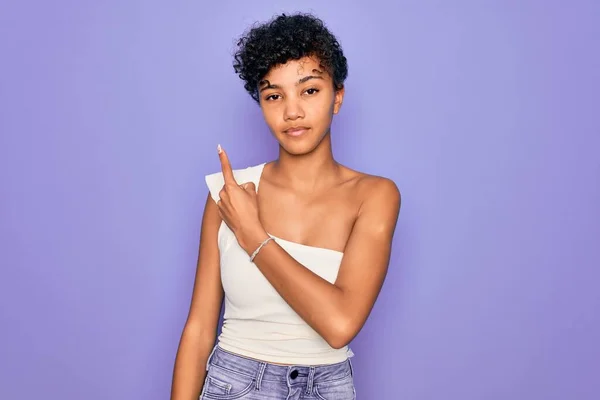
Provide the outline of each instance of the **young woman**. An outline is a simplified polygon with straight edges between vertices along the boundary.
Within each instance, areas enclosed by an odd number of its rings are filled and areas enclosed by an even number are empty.
[[[260,105],[266,122],[279,146],[278,160],[233,171],[225,150],[218,146],[221,171],[205,177],[210,191],[203,216],[197,273],[190,310],[176,357],[171,398],[175,400],[208,399],[308,399],[343,400],[356,398],[348,345],[365,323],[382,286],[388,266],[392,240],[401,203],[399,190],[391,180],[358,172],[336,162],[332,154],[330,126],[334,115],[340,111],[345,92],[343,83],[347,75],[347,63],[338,42],[320,20],[309,14],[283,15],[252,29],[239,41],[234,66],[249,93]],[[217,327],[223,297],[225,301],[224,323],[215,347]]]

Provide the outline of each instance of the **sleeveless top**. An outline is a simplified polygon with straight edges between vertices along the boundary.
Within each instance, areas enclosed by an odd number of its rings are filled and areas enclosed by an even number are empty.
[[[300,365],[321,365],[341,362],[354,355],[348,346],[338,349],[333,348],[293,310],[272,286],[238,243],[233,231],[222,221],[218,233],[218,245],[220,253],[220,263],[221,279],[225,295],[225,309],[223,326],[217,342],[218,346],[233,353],[267,362]],[[305,245],[281,239],[269,234],[287,253],[301,264],[330,283],[335,282],[343,256],[343,252]],[[236,181],[240,184],[253,181],[257,190],[265,163],[233,171]],[[204,177],[212,198],[215,202],[219,200],[219,192],[224,184],[222,171]]]

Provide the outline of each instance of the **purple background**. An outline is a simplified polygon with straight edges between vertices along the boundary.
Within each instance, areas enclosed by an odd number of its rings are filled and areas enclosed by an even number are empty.
[[[3,2],[0,8],[0,399],[167,399],[174,357],[188,309],[195,269],[200,222],[207,191],[202,177],[219,169],[215,146],[220,141],[238,169],[275,158],[277,149],[256,107],[230,68],[234,39],[250,24],[282,11],[315,11],[338,36],[349,60],[350,70],[344,107],[333,125],[335,157],[354,168],[395,179],[404,196],[388,278],[368,323],[352,344],[359,399],[501,399],[586,400],[600,397],[600,291],[600,124],[597,113],[600,102],[600,5],[595,1],[307,2],[241,1],[23,1]]]

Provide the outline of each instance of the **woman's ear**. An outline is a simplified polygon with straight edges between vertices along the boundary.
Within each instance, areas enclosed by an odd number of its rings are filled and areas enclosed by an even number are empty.
[[[345,89],[346,88],[342,87],[335,91],[333,114],[337,114],[341,108],[343,102],[343,98],[345,93]]]

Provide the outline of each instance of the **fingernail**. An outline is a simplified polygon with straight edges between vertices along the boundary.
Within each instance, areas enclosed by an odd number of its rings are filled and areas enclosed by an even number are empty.
[[[219,143],[217,146],[217,150],[218,154],[221,154],[222,150],[221,146]]]

